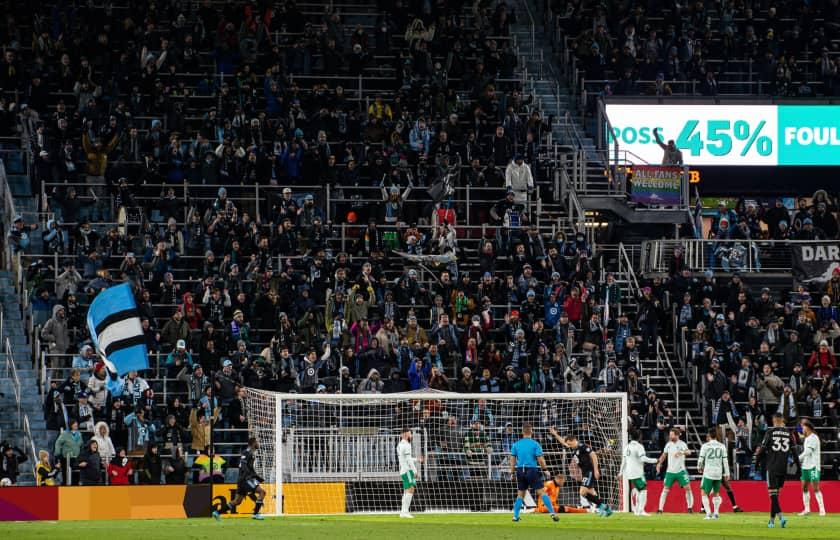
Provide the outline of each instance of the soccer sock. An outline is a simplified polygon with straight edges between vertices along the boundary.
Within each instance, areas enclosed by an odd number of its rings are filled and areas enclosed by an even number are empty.
[[[256,500],[253,512],[254,515],[259,514],[261,509],[263,505],[263,501],[261,500]]]
[[[693,493],[690,488],[689,486],[685,491],[685,495],[687,507],[690,511],[691,510],[693,509],[694,501]]]
[[[647,490],[643,490],[638,493],[637,499],[637,516],[645,513],[646,508],[647,494]]]
[[[718,496],[713,497],[714,513],[715,515],[719,514],[719,512],[720,506],[722,502],[722,498],[718,495]]]
[[[634,514],[638,515],[639,501],[639,491],[634,487],[631,491],[630,497],[631,509]]]
[[[587,493],[585,496],[586,498],[589,502],[591,504],[595,507],[599,507],[602,503],[602,502],[598,496],[591,494]]]
[[[404,492],[402,499],[402,513],[406,515],[409,511],[410,505],[413,497],[413,493],[409,492]]]
[[[232,501],[227,503],[228,510],[233,513],[234,512],[236,512],[236,505],[234,505]]]
[[[770,512],[771,520],[774,520],[777,514],[780,513],[779,510],[778,493],[770,493],[771,505],[771,510]]]
[[[581,495],[580,498],[581,507],[585,508],[589,507],[589,502],[586,497]]]
[[[733,507],[736,507],[737,505],[733,490],[731,488],[728,484],[725,486],[725,490],[730,501]]]
[[[524,503],[523,499],[521,497],[517,497],[516,501],[515,501],[513,510],[515,519],[519,519],[521,509]]]
[[[825,512],[825,508],[823,498],[822,492],[815,492],[815,497],[817,501],[819,508],[820,512],[823,513]]]
[[[543,503],[548,510],[550,514],[554,514],[555,513],[553,505],[548,495],[544,493],[541,497],[541,499]]]
[[[658,509],[659,511],[663,511],[664,510],[664,506],[667,498],[668,492],[663,490],[660,496]]]
[[[804,509],[805,513],[810,511],[810,493],[807,491],[803,491],[802,499],[803,501]]]
[[[707,515],[711,515],[711,508],[708,495],[704,494],[701,494],[701,500],[702,506],[704,510]]]

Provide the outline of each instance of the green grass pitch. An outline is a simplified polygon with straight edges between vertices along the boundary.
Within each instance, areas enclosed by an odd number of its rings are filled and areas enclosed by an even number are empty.
[[[653,540],[778,538],[812,540],[840,538],[840,513],[822,517],[813,514],[807,517],[789,516],[788,528],[767,530],[767,514],[722,514],[720,521],[704,521],[702,514],[669,514],[640,518],[630,515],[615,514],[608,519],[590,515],[562,515],[559,523],[553,523],[547,515],[523,514],[520,523],[512,523],[509,514],[440,514],[418,515],[412,520],[403,520],[391,515],[370,515],[327,517],[268,518],[261,522],[245,518],[216,520],[202,519],[127,521],[31,522],[3,523],[2,528],[6,539],[65,539],[103,538],[165,540],[280,538],[284,539],[373,540],[379,539],[396,540],[420,539],[425,540],[479,540],[537,538],[543,540],[562,536],[573,540]]]

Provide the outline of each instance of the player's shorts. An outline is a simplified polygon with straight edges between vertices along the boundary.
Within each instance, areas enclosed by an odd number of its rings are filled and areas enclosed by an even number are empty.
[[[581,485],[586,488],[595,489],[595,479],[593,471],[589,471],[584,473],[582,471]]]
[[[259,481],[254,478],[252,479],[238,482],[236,491],[237,495],[247,496],[248,495],[255,492],[256,489],[259,485]]]
[[[767,481],[768,489],[773,490],[777,490],[782,489],[785,482],[785,474],[783,474],[768,472]]]
[[[712,493],[719,493],[722,481],[720,478],[716,480],[703,477],[701,483],[701,490],[707,494]]]
[[[416,480],[414,471],[409,470],[405,473],[400,475],[402,482],[403,490],[406,490],[410,488],[416,487]]]
[[[531,488],[535,493],[538,489],[543,489],[544,484],[544,480],[543,476],[538,468],[527,467],[529,468],[517,468],[516,473],[517,489],[520,491],[526,491]]]
[[[667,472],[664,479],[664,488],[670,488],[676,482],[683,488],[689,485],[690,481],[687,471],[683,470],[683,471],[677,473],[673,473]]]
[[[802,482],[820,482],[820,470],[816,468],[811,469],[802,469],[801,472],[801,478],[800,478]]]
[[[646,489],[646,481],[644,477],[633,479],[628,480],[631,487],[635,487],[637,490],[641,491]]]

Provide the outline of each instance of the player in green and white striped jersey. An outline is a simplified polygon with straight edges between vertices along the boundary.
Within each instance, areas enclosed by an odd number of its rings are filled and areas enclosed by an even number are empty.
[[[814,496],[818,504],[820,517],[826,515],[823,496],[820,490],[821,446],[820,440],[811,421],[807,419],[802,419],[801,424],[805,436],[803,452],[799,456],[801,464],[801,480],[803,492],[803,500],[804,510],[798,514],[803,516],[810,513],[810,501],[809,486],[813,486]]]
[[[685,464],[685,457],[692,454],[687,445],[680,437],[681,433],[679,428],[671,428],[669,435],[669,441],[665,446],[657,464],[657,473],[660,473],[663,462],[667,459],[668,463],[657,513],[662,514],[670,488],[676,482],[684,489],[688,513],[692,513],[694,500],[690,485],[690,479]]]
[[[715,429],[711,429],[707,435],[707,442],[702,445],[698,460],[698,468],[702,475],[701,488],[701,501],[706,514],[705,520],[719,519],[719,510],[721,502],[720,489],[722,479],[729,479],[730,471],[727,456],[727,448],[717,440],[717,433]],[[710,495],[712,496],[713,510],[709,500]]]

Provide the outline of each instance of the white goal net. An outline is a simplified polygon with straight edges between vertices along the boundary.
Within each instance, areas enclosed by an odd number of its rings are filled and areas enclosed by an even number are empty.
[[[411,429],[413,457],[424,457],[424,463],[418,463],[417,487],[411,508],[412,512],[487,512],[510,511],[516,495],[516,483],[509,473],[509,449],[520,436],[522,426],[527,422],[534,427],[534,438],[542,444],[549,469],[568,478],[555,503],[580,507],[580,473],[570,451],[556,442],[548,431],[553,426],[562,436],[573,435],[596,451],[601,469],[596,491],[602,500],[616,510],[627,508],[626,493],[617,478],[627,438],[626,394],[487,394],[415,393],[366,395],[280,394],[247,388],[245,400],[250,432],[261,443],[256,467],[267,487],[266,514],[399,513],[402,493],[396,449],[403,428]]]

